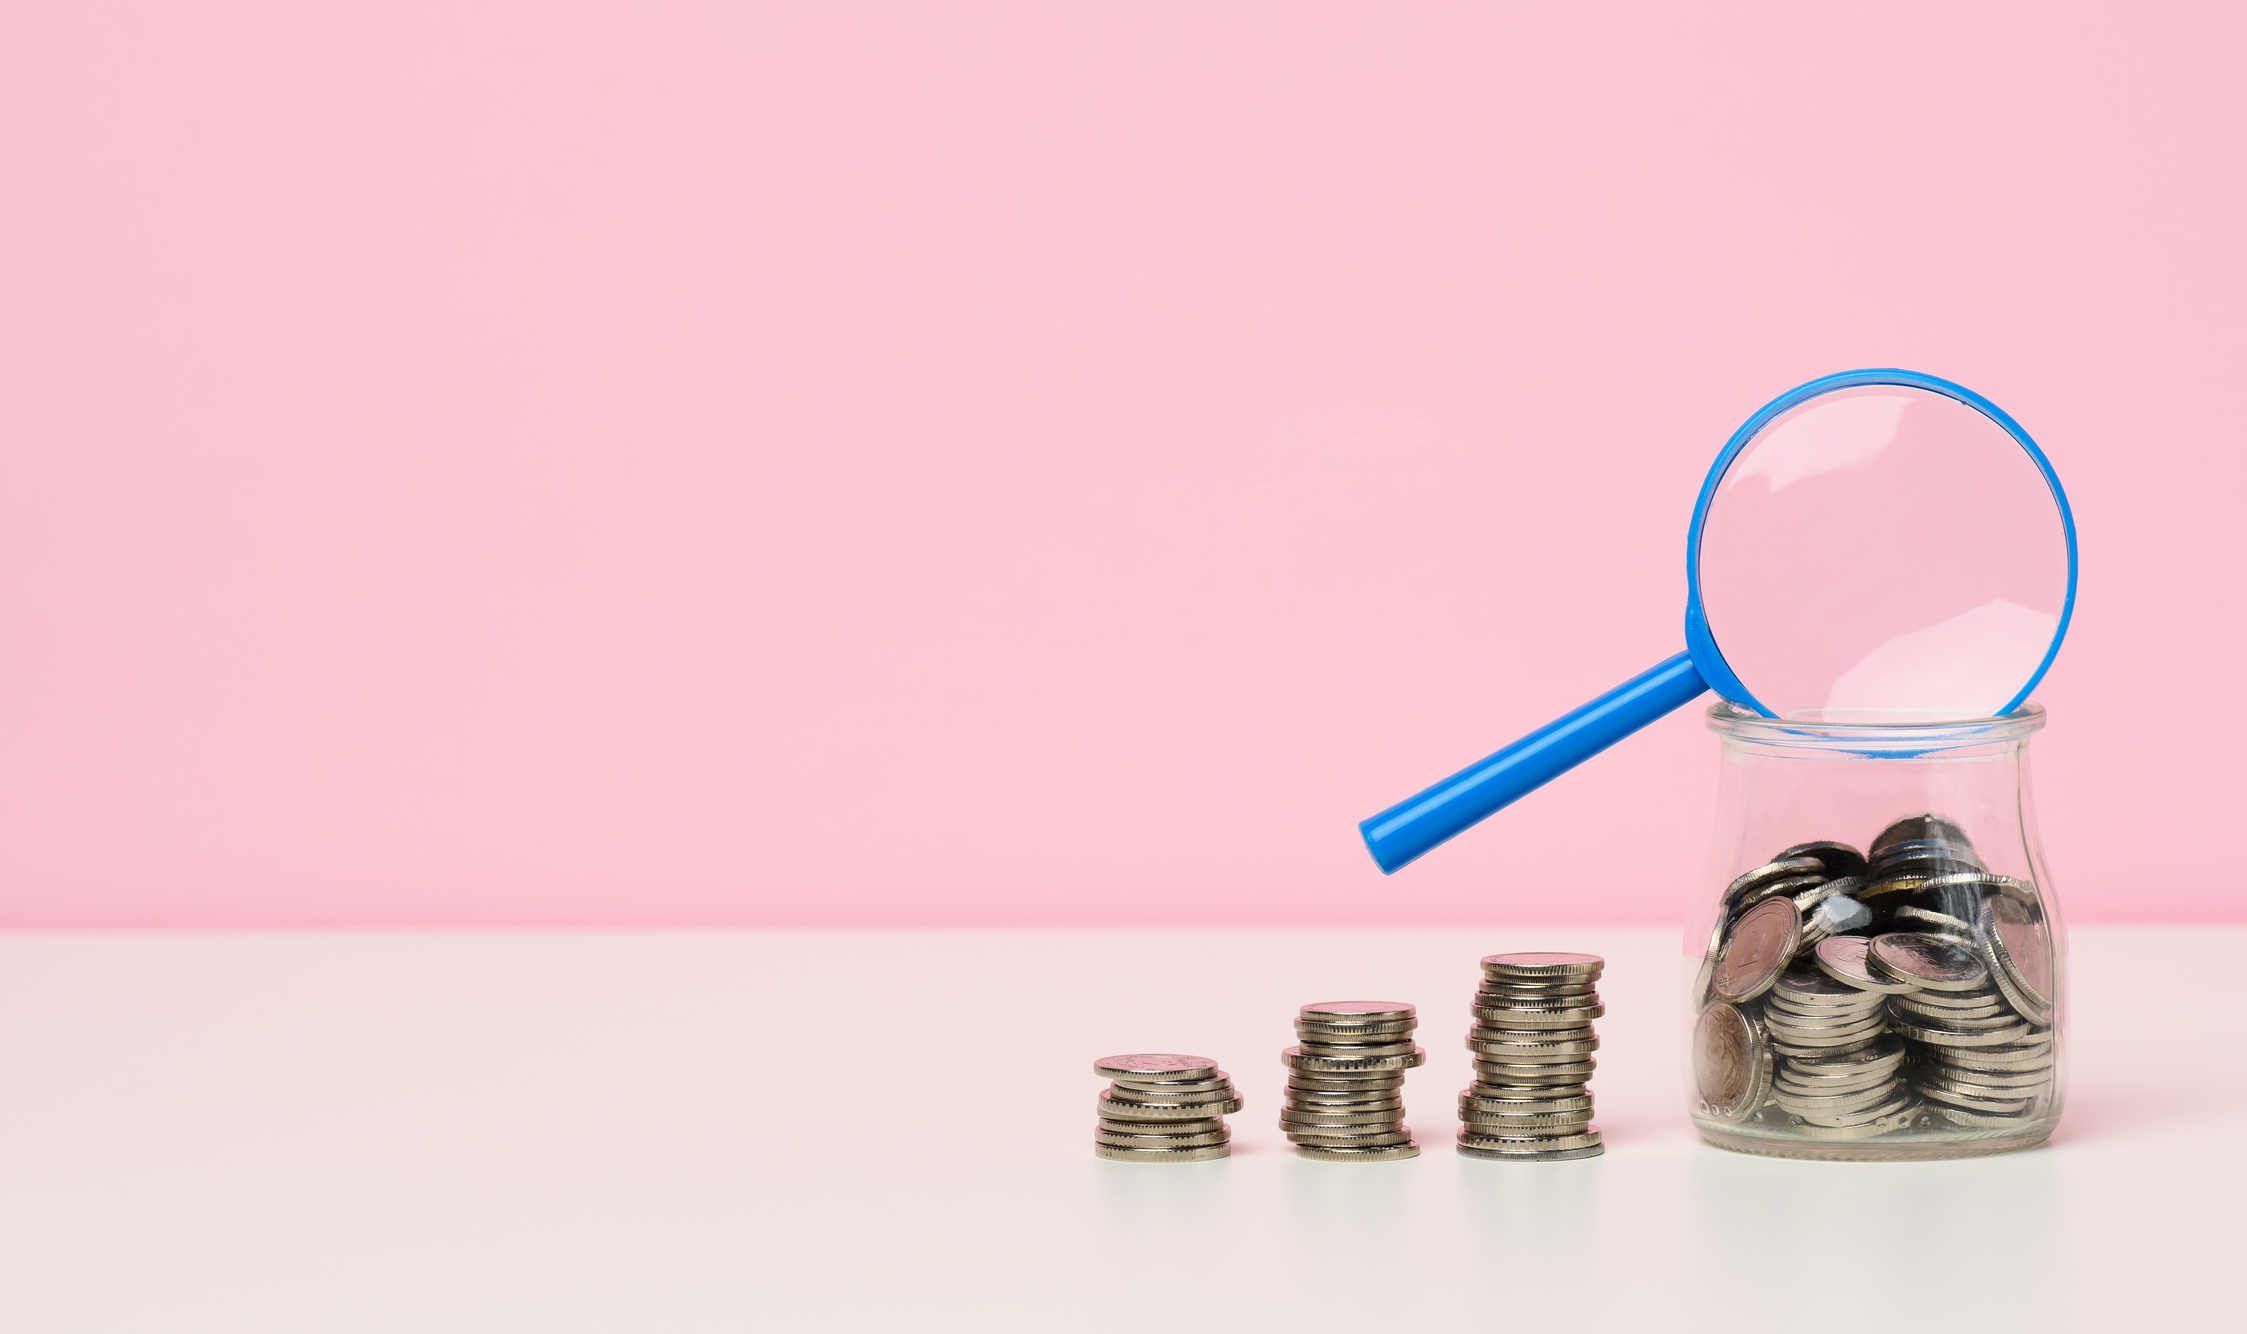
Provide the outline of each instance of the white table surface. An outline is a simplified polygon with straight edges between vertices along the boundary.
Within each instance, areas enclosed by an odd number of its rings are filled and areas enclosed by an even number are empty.
[[[2065,1121],[2050,1148],[1984,1160],[1896,1165],[1802,1163],[1734,1155],[1699,1145],[1683,1114],[1674,931],[1498,928],[1467,930],[677,934],[27,935],[0,937],[0,1323],[12,1334],[75,1330],[1210,1330],[1866,1331],[2247,1327],[2238,1271],[2247,1234],[2247,1077],[2229,1022],[2247,988],[2247,928],[2081,928],[2074,935],[2074,1081]],[[1450,1149],[1467,1001],[1480,953],[1529,947],[1593,950],[1609,958],[1596,1092],[1609,1152],[1588,1162],[1523,1165],[1463,1161]],[[1423,1157],[1379,1166],[1295,1160],[1275,1127],[1282,1047],[1299,1003],[1361,996],[1419,1003],[1430,1060],[1406,1085]],[[1092,1158],[1093,1057],[1133,1049],[1216,1055],[1246,1092],[1229,1161],[1159,1168]]]

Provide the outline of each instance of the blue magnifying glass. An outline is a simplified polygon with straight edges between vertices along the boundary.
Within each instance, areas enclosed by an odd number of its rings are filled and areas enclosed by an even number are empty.
[[[1397,869],[1709,689],[1769,718],[1832,723],[1936,722],[2003,715],[2022,704],[2050,667],[2072,617],[2078,565],[2074,524],[2062,486],[2041,449],[2011,417],[1984,397],[1949,381],[1903,369],[1845,371],[1791,389],[1752,415],[1721,449],[1701,489],[1688,527],[1685,650],[1450,777],[1360,823],[1367,847],[1385,873]]]

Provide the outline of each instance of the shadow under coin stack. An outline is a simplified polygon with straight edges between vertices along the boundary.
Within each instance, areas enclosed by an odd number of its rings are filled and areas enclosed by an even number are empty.
[[[1295,1024],[1300,1044],[1283,1049],[1282,1059],[1289,1073],[1280,1126],[1299,1156],[1320,1161],[1375,1162],[1414,1158],[1420,1151],[1405,1123],[1401,1090],[1406,1070],[1423,1064],[1426,1053],[1413,1042],[1417,1011],[1409,1004],[1380,1001],[1345,1001],[1303,1005]]]
[[[1113,1082],[1099,1094],[1095,1154],[1102,1159],[1137,1162],[1193,1162],[1228,1157],[1230,1132],[1222,1116],[1239,1111],[1243,1104],[1226,1073],[1209,1057],[1145,1052],[1104,1058],[1095,1063],[1095,1073]]]
[[[1594,1102],[1588,1089],[1599,1041],[1591,1023],[1605,1013],[1595,987],[1605,962],[1594,955],[1538,952],[1491,955],[1481,961],[1484,977],[1472,1010],[1475,1023],[1466,1041],[1475,1061],[1476,1079],[1460,1096],[1459,1154],[1494,1161],[1553,1161],[1586,1158],[1603,1153],[1600,1130],[1591,1124]]]

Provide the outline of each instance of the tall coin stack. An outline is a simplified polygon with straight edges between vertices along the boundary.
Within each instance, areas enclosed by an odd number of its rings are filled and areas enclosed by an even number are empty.
[[[1595,988],[1605,961],[1589,954],[1539,952],[1491,955],[1481,960],[1484,978],[1471,1009],[1475,1022],[1467,1040],[1476,1067],[1475,1081],[1460,1094],[1459,1154],[1494,1161],[1553,1161],[1586,1158],[1603,1153],[1600,1130],[1591,1124],[1594,1102],[1588,1089],[1599,1041],[1591,1023],[1605,1013]]]
[[[1770,1096],[1780,1109],[1799,1121],[1805,1138],[1856,1139],[1887,1131],[1908,1118],[1913,1104],[1899,1071],[1904,1052],[1888,1034],[1887,994],[1906,989],[1874,978],[1857,979],[1853,965],[1869,942],[1859,936],[1822,939],[1811,954],[1817,968],[1793,967],[1779,975],[1764,1003],[1762,1019],[1777,1065]]]
[[[1425,1063],[1425,1051],[1413,1043],[1416,1009],[1408,1004],[1380,1001],[1343,1001],[1303,1005],[1295,1022],[1300,1044],[1283,1049],[1282,1059],[1289,1073],[1280,1126],[1301,1157],[1320,1161],[1381,1162],[1417,1157],[1419,1149],[1403,1119],[1402,1085],[1405,1071]]]
[[[1222,1117],[1240,1110],[1243,1103],[1227,1075],[1208,1057],[1162,1053],[1143,1053],[1104,1057],[1095,1063],[1095,1073],[1113,1082],[1099,1094],[1095,1154],[1102,1159],[1137,1162],[1193,1162],[1228,1157],[1230,1131]]]

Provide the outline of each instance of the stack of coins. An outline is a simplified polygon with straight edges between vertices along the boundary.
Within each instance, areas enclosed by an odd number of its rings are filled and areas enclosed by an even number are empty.
[[[1282,1050],[1289,1077],[1279,1124],[1299,1156],[1320,1161],[1377,1162],[1417,1157],[1419,1148],[1404,1120],[1401,1092],[1405,1071],[1425,1063],[1425,1051],[1413,1043],[1417,1011],[1409,1004],[1381,1001],[1343,1001],[1303,1005],[1294,1024],[1301,1043]]]
[[[2007,1127],[2046,1112],[2053,1083],[2054,955],[2040,896],[2032,883],[1987,871],[1960,825],[1938,814],[1925,813],[1894,821],[1873,841],[1869,858],[1840,842],[1798,843],[1728,885],[1697,984],[1695,1067],[1701,1083],[1701,1117],[1722,1123],[1787,1123],[1787,1133],[1814,1139],[1862,1139],[1918,1126]]]
[[[1460,1094],[1461,1129],[1457,1148],[1461,1155],[1495,1161],[1552,1161],[1592,1157],[1604,1152],[1600,1130],[1591,1124],[1593,1100],[1588,1089],[1599,1041],[1591,1022],[1605,1014],[1595,987],[1605,962],[1594,955],[1538,952],[1491,955],[1481,961],[1484,979],[1471,1010],[1475,1021],[1467,1040],[1476,1067],[1475,1081]]]
[[[1896,1028],[1910,1052],[1910,1084],[1935,1113],[1956,1126],[2005,1127],[2032,1113],[2051,1087],[2054,1060],[2050,1029],[2027,1018],[1994,979],[2002,971],[2003,943],[1980,955],[1970,938],[1928,932],[1887,934],[1872,941],[1866,958],[1874,972],[1915,986],[1890,1000]]]
[[[1899,1071],[1905,1055],[1903,1044],[1889,1034],[1888,994],[1903,988],[1875,980],[1863,986],[1825,966],[1821,958],[1845,959],[1868,943],[1859,937],[1837,937],[1820,941],[1809,956],[1819,967],[1796,966],[1781,974],[1766,995],[1761,1018],[1776,1064],[1770,1099],[1798,1123],[1804,1136],[1816,1139],[1858,1139],[1886,1133],[1908,1123],[1915,1105]]]
[[[1095,1073],[1113,1082],[1099,1094],[1095,1154],[1102,1159],[1137,1162],[1192,1162],[1228,1157],[1230,1132],[1222,1117],[1240,1110],[1243,1104],[1226,1073],[1209,1057],[1160,1053],[1143,1053],[1105,1057],[1095,1063]]]

